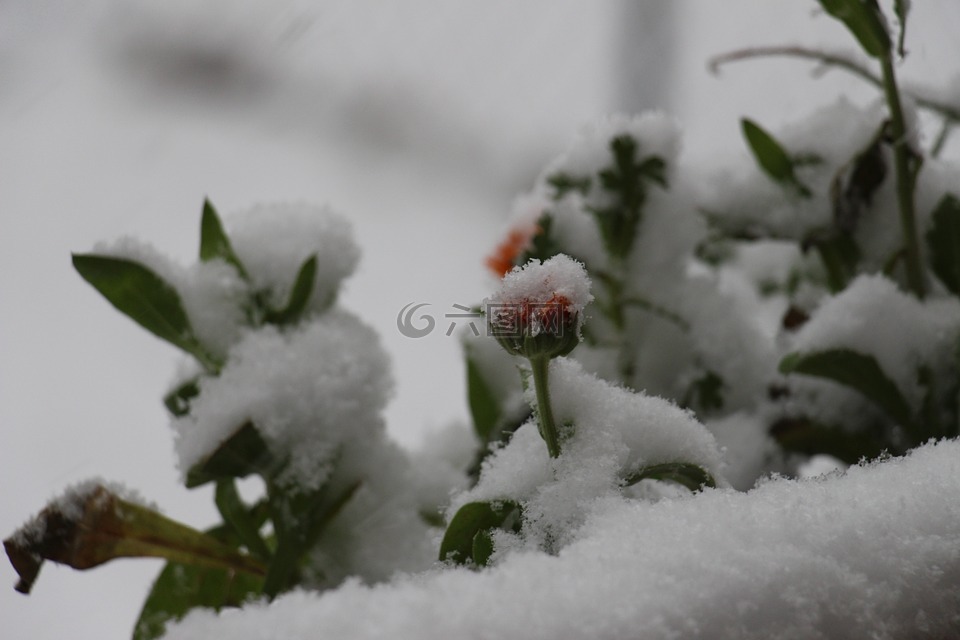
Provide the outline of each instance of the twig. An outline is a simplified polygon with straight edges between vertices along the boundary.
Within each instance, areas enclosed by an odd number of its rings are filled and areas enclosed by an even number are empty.
[[[825,52],[798,46],[762,46],[737,50],[715,56],[708,61],[708,70],[717,75],[721,66],[730,63],[758,58],[775,57],[790,57],[812,60],[825,65],[837,67],[854,75],[880,89],[884,88],[883,78],[858,62],[843,55]],[[960,122],[960,108],[908,91],[902,91],[920,107],[937,113],[951,121]]]

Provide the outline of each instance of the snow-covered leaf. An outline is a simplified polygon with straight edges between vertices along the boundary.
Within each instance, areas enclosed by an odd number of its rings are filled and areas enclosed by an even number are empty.
[[[496,528],[518,530],[520,526],[520,507],[517,503],[508,501],[498,502],[473,502],[463,505],[457,512],[451,521],[441,543],[439,557],[441,561],[451,561],[461,564],[475,563],[479,566],[484,566],[490,554],[482,540],[477,542],[478,533]],[[474,548],[481,552],[479,558],[474,556]]]
[[[704,469],[698,465],[687,463],[677,462],[675,463],[665,463],[644,467],[631,474],[624,482],[624,486],[630,486],[644,480],[649,479],[674,482],[694,491],[698,491],[705,487],[715,488],[716,484],[714,478]]]
[[[229,239],[225,232],[218,213],[209,200],[205,200],[202,213],[199,255],[201,261],[206,262],[216,259],[221,259],[235,267],[242,277],[247,278],[246,270],[234,251]]]
[[[242,478],[254,473],[272,473],[281,466],[272,456],[266,444],[254,425],[248,421],[225,441],[209,456],[190,469],[186,477],[186,486],[191,489],[211,481],[226,478]]]
[[[215,363],[196,338],[176,289],[151,270],[137,262],[121,258],[92,254],[73,254],[73,265],[83,278],[96,289],[116,308],[155,335],[193,355],[205,366],[215,367]]]
[[[873,356],[861,354],[848,349],[831,349],[822,351],[788,354],[780,363],[780,372],[786,374],[796,373],[829,379],[856,390],[882,409],[896,422],[903,427],[910,428],[913,424],[912,412],[909,405],[896,385],[883,371]]]
[[[272,311],[266,315],[265,319],[268,323],[281,325],[297,323],[307,306],[314,288],[317,272],[317,256],[313,255],[303,262],[299,270],[287,304],[282,310]]]
[[[806,418],[786,418],[776,421],[770,428],[770,435],[787,451],[811,456],[821,454],[832,456],[848,464],[855,464],[864,459],[871,460],[877,458],[886,450],[893,454],[901,451],[891,449],[891,443],[886,441],[874,432],[863,432],[851,433],[838,426],[823,425]]]

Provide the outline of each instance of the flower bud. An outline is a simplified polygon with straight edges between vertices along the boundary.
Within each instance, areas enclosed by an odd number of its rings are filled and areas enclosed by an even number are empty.
[[[530,358],[552,358],[570,353],[580,342],[584,308],[593,298],[590,292],[590,282],[583,265],[562,253],[543,262],[533,259],[522,268],[516,267],[504,277],[500,290],[485,302],[488,322],[488,331],[509,353]]]

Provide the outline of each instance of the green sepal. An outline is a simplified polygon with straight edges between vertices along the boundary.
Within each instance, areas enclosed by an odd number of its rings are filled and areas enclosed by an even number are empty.
[[[201,261],[206,262],[216,259],[220,259],[233,266],[241,277],[248,280],[248,274],[235,252],[229,239],[225,232],[217,211],[209,200],[205,199],[202,212],[199,255]]]
[[[780,363],[779,369],[782,374],[800,374],[828,379],[857,391],[876,405],[898,424],[908,429],[912,429],[914,423],[911,408],[896,385],[884,372],[873,356],[861,354],[848,349],[830,349],[821,351],[788,354]]]
[[[313,255],[302,263],[290,293],[287,305],[281,310],[268,312],[264,319],[267,323],[279,325],[293,324],[299,321],[312,295],[317,272],[317,256]]]
[[[72,261],[77,272],[116,308],[153,334],[192,355],[205,367],[216,370],[219,365],[202,346],[194,334],[180,297],[174,287],[148,268],[136,261],[116,257],[92,254],[73,254]]]
[[[518,532],[522,522],[522,514],[520,505],[512,501],[499,501],[497,502],[474,502],[465,504],[455,514],[446,531],[440,546],[439,559],[460,564],[474,564],[478,566],[485,566],[493,549],[488,547],[482,538],[477,538],[478,533],[496,528]],[[474,556],[475,541],[479,558]]]
[[[930,255],[931,268],[944,285],[955,295],[960,295],[960,199],[949,193],[942,197],[932,214],[932,225],[926,235],[926,240]]]
[[[186,478],[186,488],[195,488],[209,482],[227,478],[242,478],[254,473],[266,476],[274,475],[283,465],[270,454],[269,448],[256,428],[251,422],[247,422],[225,441],[209,456],[195,465],[188,472]]]
[[[755,159],[760,167],[771,179],[780,184],[791,188],[803,197],[811,197],[811,192],[796,176],[794,169],[794,162],[786,151],[776,139],[752,120],[743,117],[741,121],[741,126],[744,137]]]
[[[701,466],[690,463],[674,462],[672,463],[665,463],[644,467],[629,475],[624,481],[624,486],[630,486],[646,479],[675,482],[693,491],[701,491],[704,487],[715,488],[716,482],[712,475]]]

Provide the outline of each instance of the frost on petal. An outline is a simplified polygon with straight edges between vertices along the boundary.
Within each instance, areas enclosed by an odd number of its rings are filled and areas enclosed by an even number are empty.
[[[227,217],[225,222],[234,250],[249,273],[255,289],[266,292],[269,304],[275,309],[281,309],[285,306],[299,270],[305,261],[315,254],[317,261],[316,281],[308,303],[308,310],[321,311],[331,304],[343,279],[352,274],[359,260],[360,251],[354,241],[350,222],[326,208],[302,204],[261,205]]]

